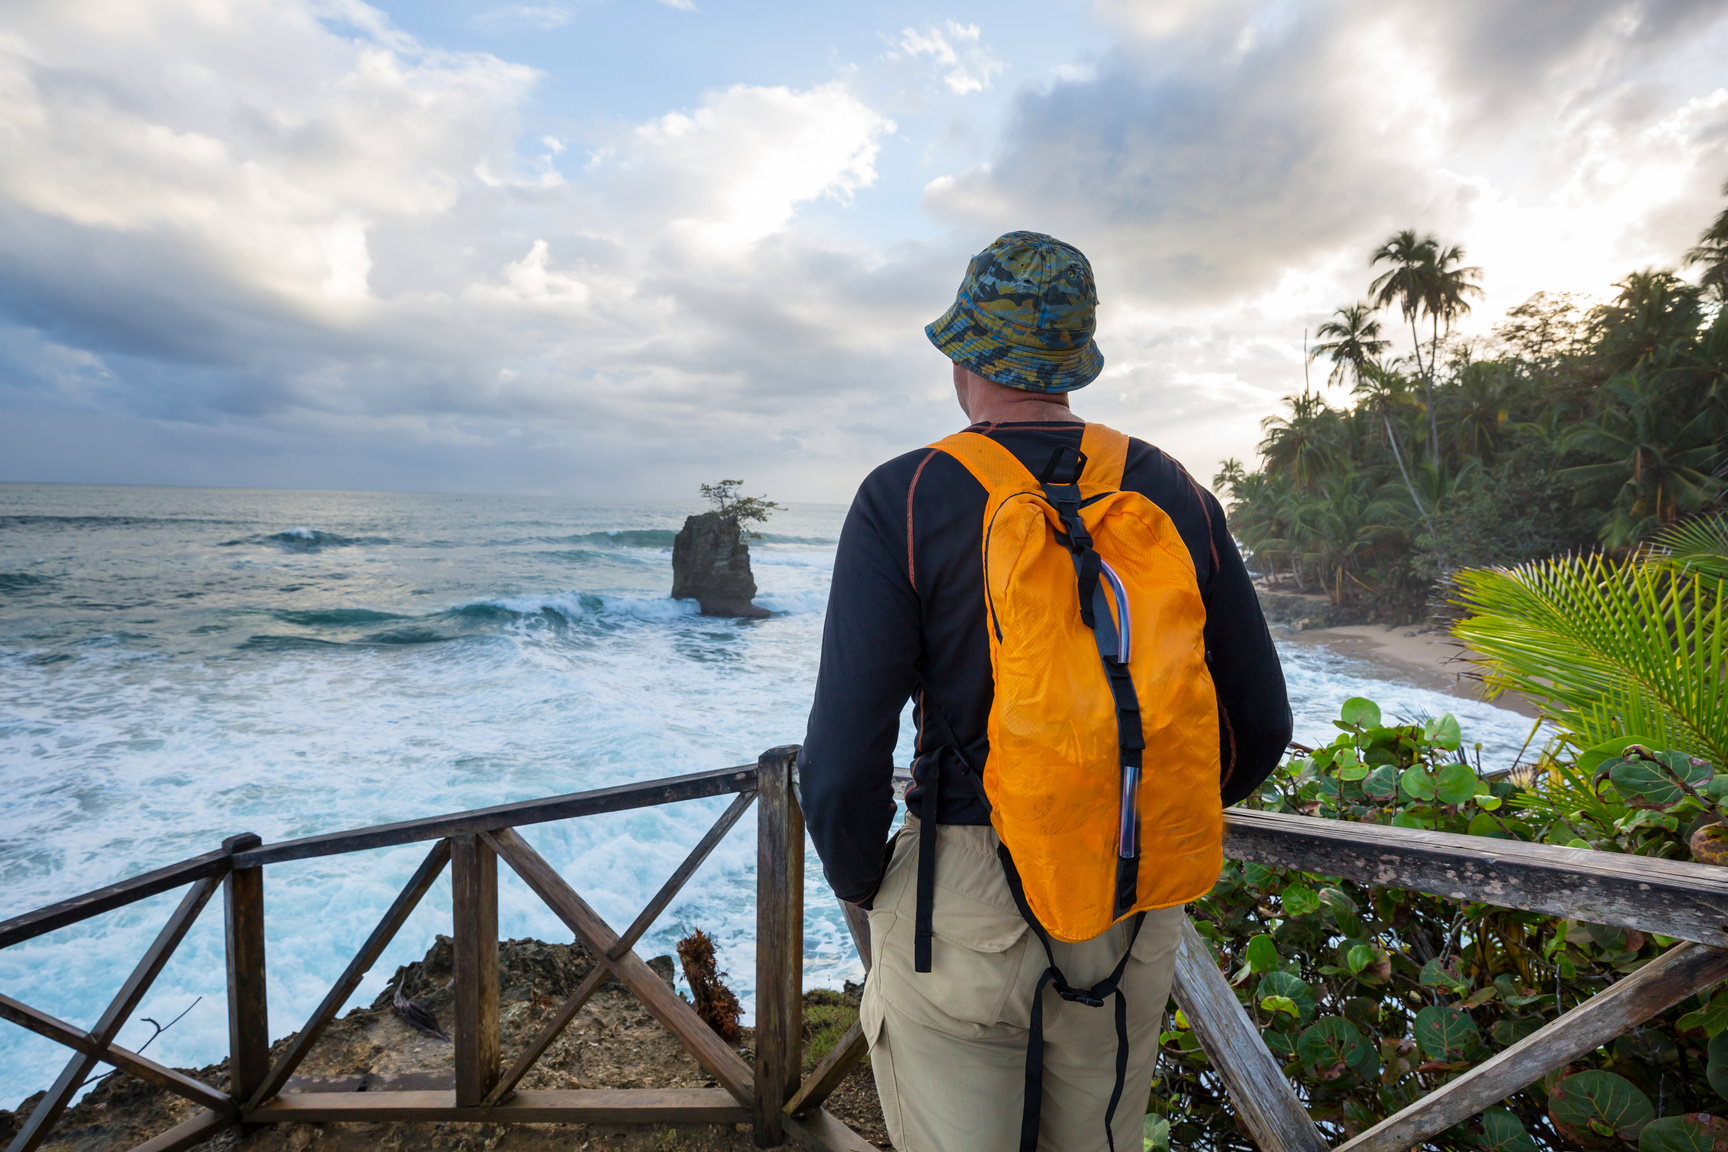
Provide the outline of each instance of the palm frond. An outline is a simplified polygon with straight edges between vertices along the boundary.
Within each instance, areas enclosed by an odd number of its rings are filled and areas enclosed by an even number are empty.
[[[1685,568],[1690,568],[1710,579],[1728,580],[1728,516],[1714,515],[1697,517],[1670,525],[1652,539],[1653,549],[1658,549],[1664,561]]]
[[[1547,560],[1508,570],[1468,570],[1458,574],[1456,602],[1466,613],[1453,632],[1473,650],[1491,692],[1516,691],[1530,699],[1561,728],[1566,740],[1581,750],[1623,735],[1638,735],[1663,748],[1682,749],[1728,768],[1728,654],[1722,631],[1723,579],[1669,566],[1618,562],[1598,555]]]

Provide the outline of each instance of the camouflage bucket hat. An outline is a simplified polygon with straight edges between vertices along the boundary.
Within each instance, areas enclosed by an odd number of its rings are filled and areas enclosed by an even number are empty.
[[[954,304],[925,330],[932,343],[949,359],[998,384],[1040,393],[1063,393],[1086,386],[1100,374],[1104,360],[1093,339],[1097,298],[1092,270],[1086,257],[1077,249],[1047,235],[1024,231],[1007,233],[972,258]]]

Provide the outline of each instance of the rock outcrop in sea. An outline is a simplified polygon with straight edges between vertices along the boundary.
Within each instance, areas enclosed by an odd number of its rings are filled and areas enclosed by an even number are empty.
[[[770,612],[751,603],[757,591],[751,570],[748,545],[743,542],[740,524],[718,512],[711,511],[689,517],[675,539],[673,550],[673,599],[697,599],[702,615],[751,618],[768,617]]]

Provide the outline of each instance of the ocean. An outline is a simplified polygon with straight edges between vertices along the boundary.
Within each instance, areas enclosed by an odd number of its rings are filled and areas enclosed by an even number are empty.
[[[792,504],[777,511],[750,548],[767,620],[711,620],[669,597],[673,534],[701,504],[517,497],[0,484],[0,919],[211,849],[243,830],[269,841],[751,762],[767,747],[802,740],[843,506]],[[271,1036],[298,1029],[424,855],[424,844],[273,866],[265,873]],[[616,928],[625,927],[728,802],[722,798],[527,828],[522,832]],[[166,894],[0,952],[0,991],[88,1028],[179,899]],[[1376,670],[1313,646],[1282,646],[1300,741],[1325,741],[1343,699],[1366,694],[1394,717],[1455,713],[1489,764],[1512,760],[1530,722],[1496,707],[1393,682]],[[151,1044],[150,1056],[178,1067],[219,1061],[227,1047],[220,907],[210,906],[118,1038],[136,1050],[161,1022],[185,1015]],[[666,952],[692,926],[710,932],[748,1012],[754,974],[754,815],[746,816],[637,947],[644,957]],[[807,874],[806,985],[838,986],[861,972],[812,850]],[[52,1080],[69,1053],[50,1042],[0,1022],[0,1107],[11,1107]],[[448,873],[413,915],[351,1002],[370,1003],[398,965],[419,957],[450,921]],[[569,934],[520,882],[501,867],[501,933],[564,940]],[[904,723],[897,763],[908,762],[909,731]]]

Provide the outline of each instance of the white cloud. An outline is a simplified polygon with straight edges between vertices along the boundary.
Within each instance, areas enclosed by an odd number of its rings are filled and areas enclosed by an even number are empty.
[[[1002,69],[975,26],[948,23],[903,32],[875,79],[837,67],[829,84],[736,83],[625,121],[540,117],[537,72],[484,53],[449,53],[418,43],[369,6],[332,0],[44,0],[11,6],[0,43],[0,458],[16,477],[567,490],[585,483],[669,496],[747,460],[753,481],[807,498],[844,498],[865,468],[952,423],[942,365],[919,331],[949,300],[967,255],[1009,228],[1039,228],[1080,244],[1098,266],[1107,375],[1079,398],[1085,411],[1168,445],[1204,479],[1219,456],[1248,452],[1277,396],[1301,386],[1300,332],[1363,291],[1368,247],[1393,228],[1414,225],[1462,242],[1489,274],[1477,324],[1537,288],[1601,287],[1631,267],[1674,260],[1716,210],[1728,120],[1722,17],[1698,5],[1610,0],[1465,1],[1446,23],[1412,1],[1319,8],[1249,2],[1103,6],[1121,43],[1079,65],[1044,60],[1012,101],[986,162],[939,174],[905,161],[951,125],[905,116],[924,137],[888,154],[899,130],[868,91],[940,85],[983,114]],[[922,183],[929,217],[911,226],[883,206],[914,197]]]
[[[952,93],[960,95],[982,91],[990,87],[992,78],[1004,70],[1005,65],[990,54],[981,41],[981,30],[977,24],[961,24],[948,19],[941,27],[931,26],[921,31],[906,27],[897,45],[900,51],[913,58],[928,58],[931,65],[940,71],[944,82]]]

